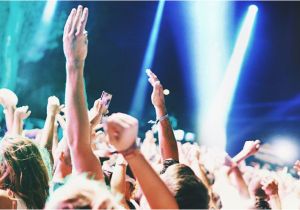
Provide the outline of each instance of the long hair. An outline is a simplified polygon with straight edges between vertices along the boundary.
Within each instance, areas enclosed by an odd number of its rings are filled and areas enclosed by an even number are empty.
[[[33,209],[43,209],[47,198],[49,194],[49,180],[47,170],[44,163],[41,155],[38,148],[34,143],[29,140],[25,138],[20,136],[14,137],[4,137],[0,144],[0,189],[8,189],[12,191],[23,200],[28,208]]]

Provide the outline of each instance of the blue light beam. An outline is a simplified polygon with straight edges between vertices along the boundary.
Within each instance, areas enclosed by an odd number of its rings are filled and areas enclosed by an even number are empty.
[[[50,23],[54,14],[57,2],[57,0],[48,0],[47,2],[44,10],[42,19],[45,24],[46,24]]]
[[[248,11],[241,28],[231,57],[226,69],[224,77],[216,95],[213,101],[211,108],[208,112],[206,116],[205,121],[202,125],[202,138],[207,146],[213,146],[223,150],[226,148],[226,130],[228,119],[229,114],[231,109],[232,102],[234,97],[240,74],[244,58],[248,45],[251,35],[252,30],[255,22],[256,16],[258,9],[254,4],[248,7]]]
[[[133,100],[131,105],[130,114],[138,118],[140,118],[142,114],[145,102],[145,98],[147,89],[147,77],[145,73],[145,70],[149,68],[151,69],[155,52],[160,26],[161,21],[164,8],[165,0],[160,0],[157,9],[154,22],[152,28],[150,37],[145,54],[138,79],[138,82],[136,86]]]

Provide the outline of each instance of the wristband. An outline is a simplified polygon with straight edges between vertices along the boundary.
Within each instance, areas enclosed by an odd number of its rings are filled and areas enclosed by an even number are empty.
[[[137,144],[136,146],[136,142],[134,142],[130,147],[125,150],[121,151],[119,151],[117,152],[121,154],[125,157],[127,157],[128,156],[138,149]]]
[[[156,125],[160,122],[168,118],[168,114],[165,115],[157,119],[156,120],[156,121],[151,120],[149,121],[148,122],[148,123]]]

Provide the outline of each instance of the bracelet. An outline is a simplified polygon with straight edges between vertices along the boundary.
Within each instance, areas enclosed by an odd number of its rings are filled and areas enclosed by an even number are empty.
[[[156,125],[160,122],[168,118],[168,114],[167,114],[163,116],[158,119],[157,118],[154,122],[153,120],[148,121],[148,123]]]
[[[136,144],[136,142],[134,142],[130,147],[122,151],[118,151],[118,153],[122,154],[125,158],[126,157],[135,152],[138,148]]]

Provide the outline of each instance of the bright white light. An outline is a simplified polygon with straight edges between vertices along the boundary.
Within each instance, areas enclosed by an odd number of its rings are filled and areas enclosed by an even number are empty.
[[[164,89],[163,92],[164,95],[169,95],[170,93],[171,92],[167,89]]]
[[[179,129],[180,130],[174,130],[174,135],[176,140],[178,141],[182,141],[184,138],[184,133],[185,135],[184,131]]]
[[[185,140],[188,141],[195,141],[195,134],[190,132],[187,132],[185,136]]]
[[[57,2],[57,0],[48,0],[44,10],[43,17],[42,19],[44,23],[49,23],[51,20],[54,14]]]
[[[299,151],[298,150],[298,144],[297,146],[294,142],[296,141],[292,138],[290,137],[281,136],[277,136],[279,137],[274,137],[272,140],[272,149],[275,155],[283,161],[287,162],[288,163],[293,163],[297,159]]]
[[[135,91],[131,105],[130,111],[130,115],[132,115],[138,118],[142,117],[145,101],[145,99],[147,88],[149,85],[147,81],[147,77],[144,72],[145,69],[151,68],[153,61],[155,53],[158,37],[160,29],[160,26],[163,14],[165,2],[165,0],[159,0],[159,1],[155,17],[147,47],[139,76],[136,86]]]
[[[195,105],[199,108],[195,114],[197,117],[198,132],[200,135],[199,141],[204,144],[210,146],[211,144],[218,145],[219,143],[219,139],[207,139],[207,136],[211,136],[210,132],[204,132],[204,126],[207,120],[206,115],[211,106],[214,97],[222,80],[223,75],[228,61],[229,53],[228,41],[227,40],[230,27],[231,18],[230,17],[231,11],[230,11],[232,3],[229,1],[192,1],[185,4],[187,8],[186,15],[186,24],[187,38],[190,49],[189,56],[192,73],[190,77],[193,85],[193,94],[197,100]]]
[[[249,7],[249,11],[250,10],[255,13],[258,11],[258,7],[255,5],[250,5]]]
[[[252,4],[249,8],[241,29],[240,30],[235,46],[224,76],[220,86],[210,107],[206,115],[205,121],[202,125],[202,139],[204,139],[206,145],[215,146],[221,149],[226,149],[226,130],[228,118],[239,77],[244,57],[250,38],[251,34],[254,24],[258,8]]]

